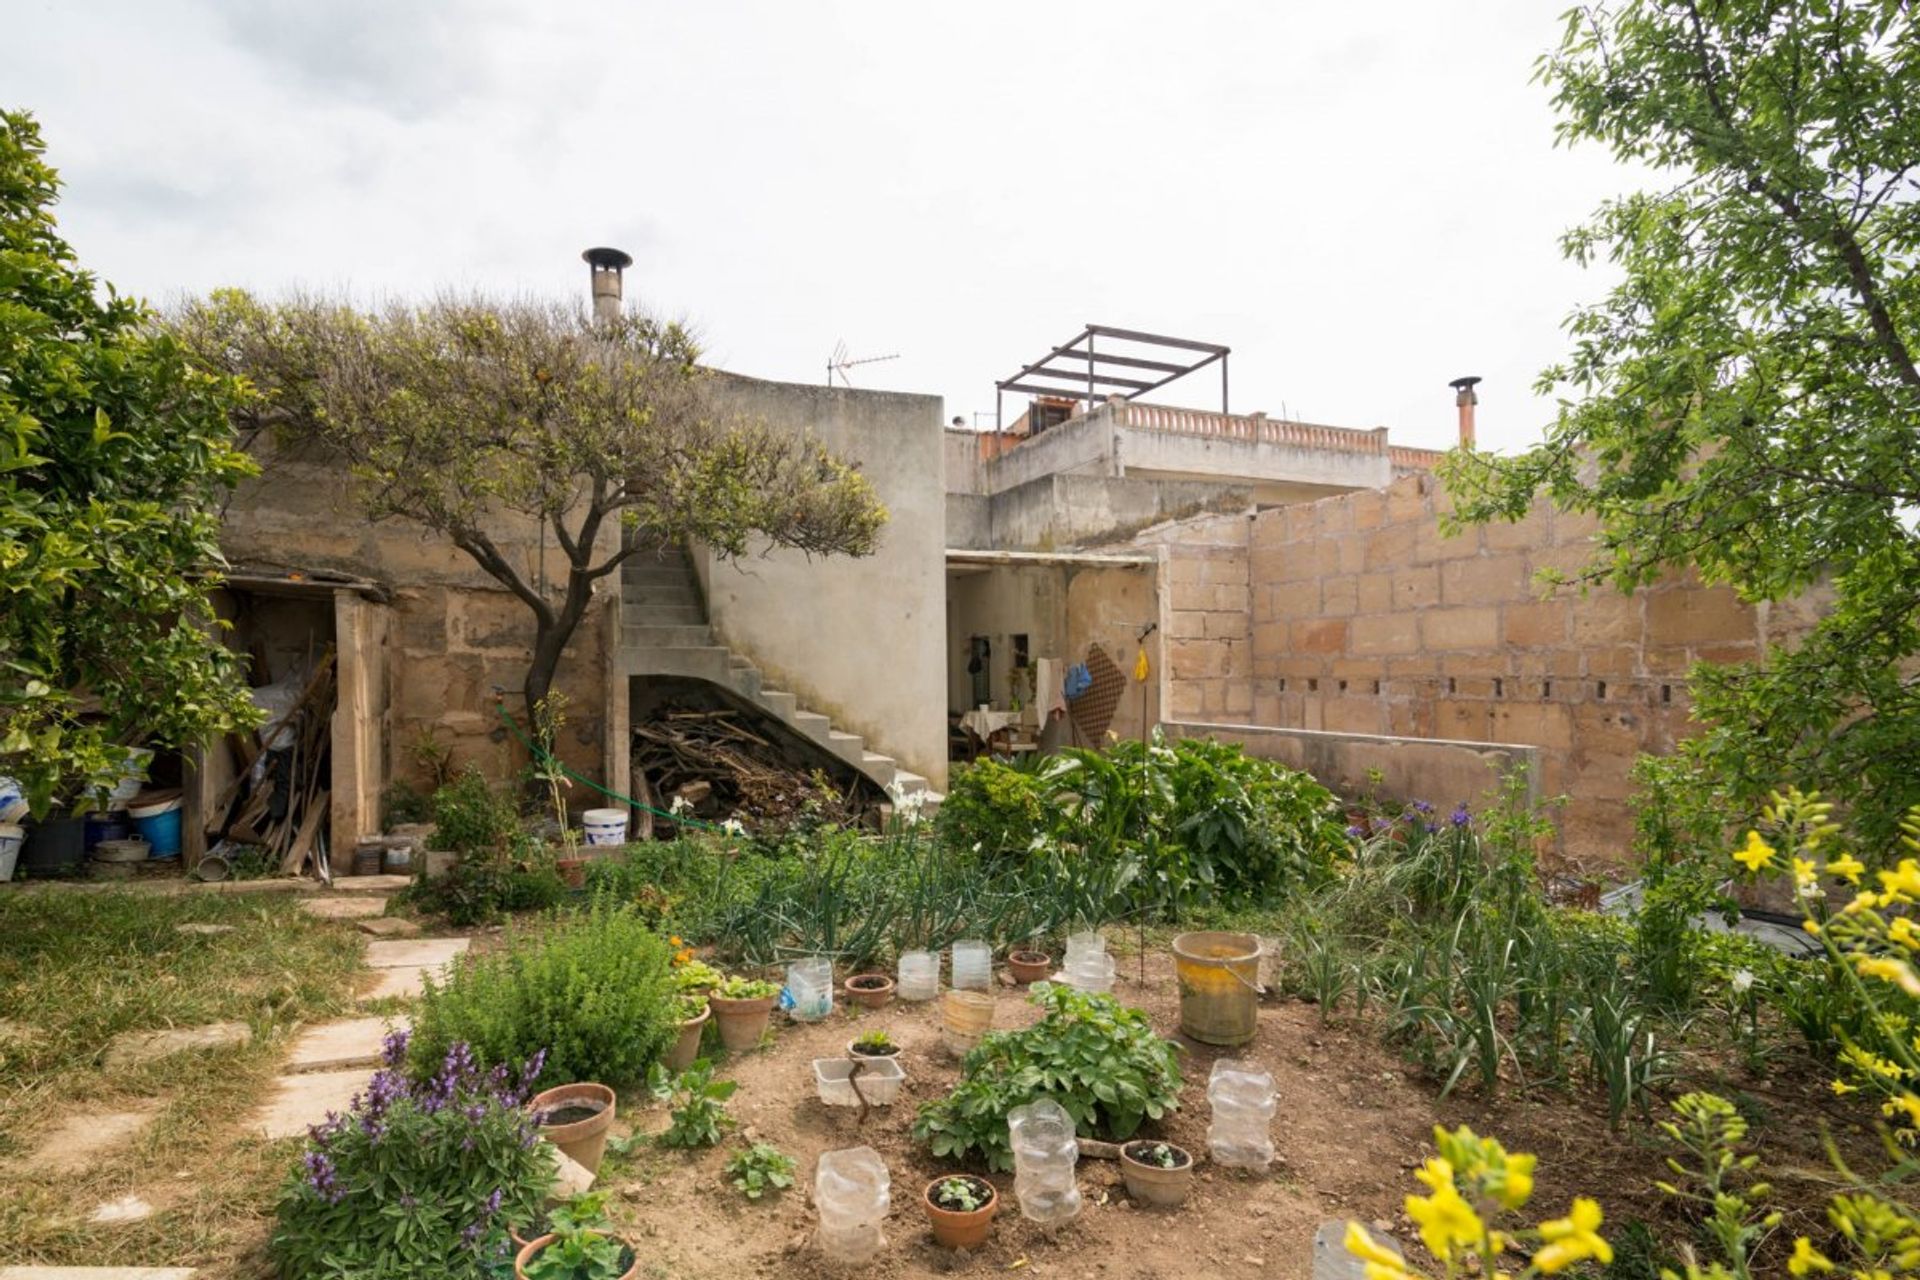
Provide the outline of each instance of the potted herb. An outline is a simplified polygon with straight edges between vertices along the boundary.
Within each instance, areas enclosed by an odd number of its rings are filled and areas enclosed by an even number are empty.
[[[603,1084],[584,1082],[558,1086],[536,1095],[529,1104],[541,1136],[549,1140],[570,1158],[590,1172],[597,1172],[616,1111],[616,1099],[613,1089]]]
[[[675,1073],[686,1070],[698,1058],[701,1039],[711,1014],[707,998],[702,992],[687,991],[673,997],[676,1019],[678,1027],[677,1037],[662,1055],[661,1061],[668,1070]]]
[[[1053,970],[1052,958],[1044,951],[1029,949],[1015,949],[1008,954],[1008,968],[1015,982],[1023,985],[1047,979]]]
[[[985,1179],[970,1175],[956,1175],[934,1179],[927,1187],[924,1196],[924,1204],[936,1242],[946,1248],[967,1249],[976,1248],[985,1242],[998,1206],[997,1191]]]
[[[719,970],[703,961],[693,958],[691,951],[684,946],[678,937],[669,938],[670,943],[677,948],[674,959],[673,979],[676,989],[685,992],[709,992],[721,984],[725,977]]]
[[[1124,1179],[1129,1195],[1139,1203],[1164,1207],[1176,1207],[1183,1203],[1189,1191],[1193,1172],[1193,1159],[1185,1149],[1168,1142],[1153,1140],[1138,1140],[1121,1146],[1121,1159]]]
[[[576,1217],[571,1204],[554,1210],[549,1219],[550,1232],[524,1245],[515,1258],[515,1274],[518,1280],[636,1280],[640,1272],[637,1252],[611,1233],[597,1201]]]
[[[603,1191],[581,1193],[568,1199],[561,1208],[569,1215],[570,1222],[603,1230],[611,1230],[611,1225],[603,1214],[607,1193]],[[543,1208],[519,1224],[510,1226],[509,1232],[515,1255],[535,1240],[554,1232],[551,1210]]]
[[[899,1054],[900,1048],[885,1030],[874,1030],[863,1033],[848,1043],[848,1056],[855,1059],[868,1059],[891,1058]]]
[[[728,1051],[741,1052],[756,1048],[770,1024],[772,1009],[780,991],[778,983],[735,976],[725,979],[711,994],[709,1001],[723,1044]]]
[[[843,984],[848,999],[866,1008],[880,1008],[889,1003],[894,996],[895,982],[883,973],[871,972],[849,976]]]

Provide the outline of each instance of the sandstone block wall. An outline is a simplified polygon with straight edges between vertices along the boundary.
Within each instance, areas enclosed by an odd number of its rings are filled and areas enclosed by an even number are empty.
[[[1253,661],[1249,553],[1250,518],[1244,514],[1196,518],[1146,531],[1135,542],[1162,547],[1164,653],[1163,700],[1170,720],[1245,721],[1254,713],[1251,679]]]

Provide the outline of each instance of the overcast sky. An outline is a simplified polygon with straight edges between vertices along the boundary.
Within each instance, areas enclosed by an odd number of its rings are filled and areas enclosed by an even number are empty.
[[[715,364],[760,377],[819,382],[832,349],[901,358],[854,371],[856,385],[943,395],[949,415],[992,414],[994,383],[1093,321],[1231,344],[1233,409],[1391,431],[1396,442],[1445,447],[1454,435],[1450,377],[1482,374],[1481,441],[1509,449],[1535,438],[1553,410],[1531,392],[1536,373],[1563,354],[1562,318],[1607,283],[1560,260],[1558,234],[1639,180],[1592,147],[1555,150],[1548,94],[1530,81],[1535,58],[1555,42],[1563,0],[1391,0],[1366,6],[1295,3],[818,3],[535,3],[531,0],[0,0],[0,103],[34,110],[68,186],[58,216],[86,263],[123,288],[160,300],[217,286],[346,288],[365,298],[453,286],[560,296],[586,289],[582,247],[610,243],[634,254],[627,296],[696,322]],[[1217,379],[1161,393],[1165,402],[1217,407]]]

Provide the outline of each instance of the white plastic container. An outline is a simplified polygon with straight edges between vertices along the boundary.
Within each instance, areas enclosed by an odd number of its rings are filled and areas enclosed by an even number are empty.
[[[1075,960],[1063,973],[1062,978],[1066,985],[1083,992],[1096,993],[1110,993],[1116,972],[1115,960],[1109,955],[1102,953],[1096,955],[1085,955]]]
[[[897,1099],[905,1079],[904,1068],[891,1058],[865,1059],[857,1081],[852,1076],[855,1060],[848,1058],[813,1059],[812,1065],[817,1091],[821,1102],[830,1106],[858,1107],[863,1097],[868,1106],[891,1106]]]
[[[0,824],[17,825],[28,815],[29,807],[23,789],[15,778],[0,775]]]
[[[1078,1144],[1073,1121],[1058,1103],[1044,1099],[1013,1109],[1008,1115],[1010,1143],[1015,1161],[1015,1193],[1024,1217],[1044,1226],[1057,1226],[1073,1219],[1082,1208],[1082,1197],[1077,1185]]]
[[[0,823],[0,882],[5,882],[11,879],[24,838],[24,827],[11,823]]]
[[[896,995],[901,1000],[918,1002],[937,998],[940,989],[939,974],[939,955],[929,951],[909,951],[900,955],[896,985]]]
[[[1068,935],[1062,967],[1072,967],[1079,959],[1095,956],[1105,956],[1107,953],[1105,936],[1096,931],[1088,931]]]
[[[890,1179],[883,1160],[871,1147],[860,1147],[823,1152],[817,1163],[812,1197],[819,1220],[815,1244],[830,1261],[855,1265],[869,1261],[886,1246],[881,1227],[890,1207]]]
[[[1272,1076],[1257,1064],[1242,1060],[1222,1059],[1215,1062],[1209,1079],[1208,1096],[1212,1114],[1208,1135],[1210,1153],[1214,1162],[1223,1166],[1265,1170],[1275,1155],[1269,1125],[1277,1107]]]
[[[788,968],[786,990],[793,1003],[789,1014],[796,1022],[813,1022],[823,1020],[832,1013],[834,995],[831,959],[816,956],[793,962]]]
[[[991,948],[986,941],[967,940],[953,942],[951,950],[951,986],[957,990],[990,991],[992,984]]]
[[[582,818],[586,845],[596,847],[615,847],[627,843],[630,813],[626,808],[602,808],[585,810]]]

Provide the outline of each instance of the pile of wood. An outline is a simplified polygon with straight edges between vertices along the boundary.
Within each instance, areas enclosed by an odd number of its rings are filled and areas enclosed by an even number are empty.
[[[331,722],[338,692],[335,654],[330,646],[317,660],[294,707],[275,726],[250,733],[229,733],[225,739],[237,775],[211,810],[207,832],[210,844],[221,839],[262,848],[284,876],[302,874],[310,862],[314,875],[330,881],[329,836]]]
[[[791,754],[769,736],[748,726],[749,716],[737,711],[662,707],[650,720],[633,728],[632,772],[637,798],[664,810],[678,797],[692,816],[711,823],[737,816],[751,827],[784,824],[810,814],[832,822],[855,822],[869,806],[871,787],[855,775],[838,782],[822,771],[794,764]]]

